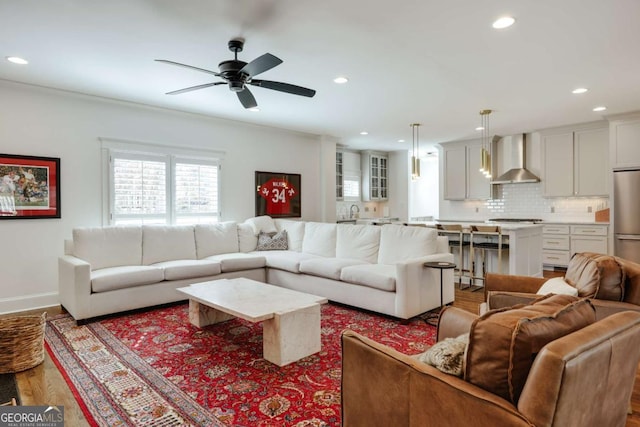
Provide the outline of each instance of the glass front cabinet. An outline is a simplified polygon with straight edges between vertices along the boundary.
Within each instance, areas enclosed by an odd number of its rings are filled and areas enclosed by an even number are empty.
[[[388,199],[388,178],[389,174],[388,165],[388,154],[364,151],[361,157],[362,162],[363,184],[363,192],[362,196],[365,201],[383,201]]]

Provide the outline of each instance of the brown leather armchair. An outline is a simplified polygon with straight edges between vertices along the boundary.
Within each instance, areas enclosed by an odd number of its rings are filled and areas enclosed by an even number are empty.
[[[570,260],[565,277],[579,287],[582,282],[588,284],[578,296],[590,298],[596,310],[597,319],[601,319],[614,313],[625,311],[640,311],[640,264],[635,263],[618,257],[595,253],[586,252],[575,254]],[[527,304],[541,296],[536,293],[548,279],[535,277],[495,274],[488,273],[485,280],[485,293],[486,309],[490,310],[513,306],[517,304]],[[607,288],[616,290],[618,292],[607,292]]]
[[[443,373],[411,356],[406,355],[352,331],[345,331],[342,336],[342,423],[343,427],[407,426],[411,427],[438,426],[563,426],[624,426],[628,407],[640,355],[640,313],[624,312],[615,314],[553,341],[544,346],[535,358],[517,405],[458,377]],[[450,307],[443,311],[438,330],[438,340],[468,332],[471,324],[477,316],[462,310]]]

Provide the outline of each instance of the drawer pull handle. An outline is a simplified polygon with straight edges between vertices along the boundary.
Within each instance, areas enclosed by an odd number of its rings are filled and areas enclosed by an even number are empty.
[[[586,233],[596,233],[596,230],[584,230],[581,232]]]
[[[548,259],[553,259],[558,260],[559,258],[560,257],[555,257],[549,256]]]

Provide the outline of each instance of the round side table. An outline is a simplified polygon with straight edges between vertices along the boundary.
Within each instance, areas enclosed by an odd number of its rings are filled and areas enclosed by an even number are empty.
[[[438,269],[440,270],[440,298],[441,300],[440,309],[441,311],[444,305],[443,300],[443,272],[444,270],[456,268],[456,264],[449,262],[425,262],[423,265],[424,267]],[[436,326],[438,322],[439,318],[439,313],[429,313],[425,321],[431,325]]]

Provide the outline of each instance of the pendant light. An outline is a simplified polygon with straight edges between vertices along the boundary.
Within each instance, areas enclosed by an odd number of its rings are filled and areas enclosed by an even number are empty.
[[[492,179],[491,154],[491,139],[489,123],[489,116],[493,111],[489,109],[485,109],[480,111],[482,135],[481,140],[481,150],[480,159],[481,163],[479,171],[483,173],[487,179]]]
[[[413,140],[412,145],[411,170],[411,175],[413,180],[420,178],[420,169],[419,146],[419,126],[422,125],[418,123],[409,124],[412,128],[412,136]]]

